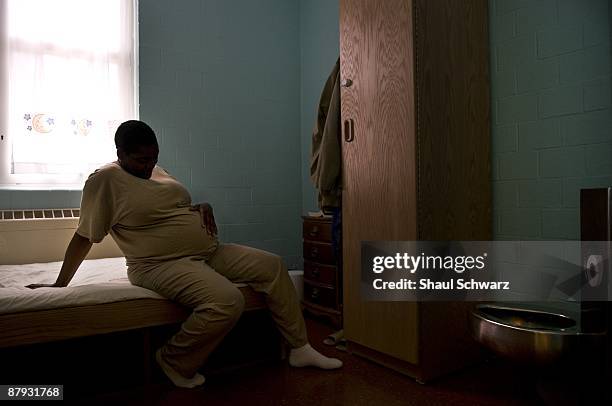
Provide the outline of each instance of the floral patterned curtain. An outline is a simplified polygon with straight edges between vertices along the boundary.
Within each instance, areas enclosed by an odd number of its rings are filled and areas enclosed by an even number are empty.
[[[11,143],[11,173],[16,174],[87,174],[100,165],[116,159],[113,137],[115,129],[121,122],[136,117],[134,102],[134,0],[8,0],[6,10],[8,14],[8,126]]]

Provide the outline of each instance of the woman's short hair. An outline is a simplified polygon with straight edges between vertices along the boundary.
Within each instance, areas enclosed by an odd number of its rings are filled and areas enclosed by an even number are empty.
[[[130,120],[122,123],[116,130],[114,140],[117,149],[121,149],[128,154],[136,151],[141,146],[158,146],[158,144],[155,133],[151,127],[142,121],[136,120]]]

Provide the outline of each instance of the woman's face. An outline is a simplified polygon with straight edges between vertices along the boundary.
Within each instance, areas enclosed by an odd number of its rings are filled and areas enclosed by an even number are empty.
[[[158,161],[159,149],[157,145],[152,145],[148,146],[139,146],[133,153],[127,153],[120,149],[117,150],[120,166],[129,173],[137,177],[144,179],[148,179],[151,177],[153,169]]]

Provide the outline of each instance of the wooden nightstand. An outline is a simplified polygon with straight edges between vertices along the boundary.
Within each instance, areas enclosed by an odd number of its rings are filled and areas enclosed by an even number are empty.
[[[342,284],[341,257],[334,250],[332,242],[332,218],[303,216],[303,248],[304,270],[304,298],[303,303],[304,309],[315,315],[328,317],[336,327],[340,328],[342,324]],[[340,246],[338,252],[342,252]]]

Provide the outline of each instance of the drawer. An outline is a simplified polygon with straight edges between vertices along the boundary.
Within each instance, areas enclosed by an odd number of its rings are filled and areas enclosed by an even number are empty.
[[[307,241],[303,241],[303,255],[304,259],[325,264],[335,264],[335,258],[332,244],[326,243],[318,243]]]
[[[330,308],[336,309],[336,293],[334,288],[325,288],[317,286],[312,285],[305,281],[304,284],[304,300],[311,303]]]
[[[336,284],[336,267],[334,266],[305,261],[304,264],[304,279],[320,283],[329,285],[335,288]]]
[[[331,222],[326,222],[304,219],[303,224],[303,238],[307,240],[312,240],[324,242],[332,242],[332,226]]]

